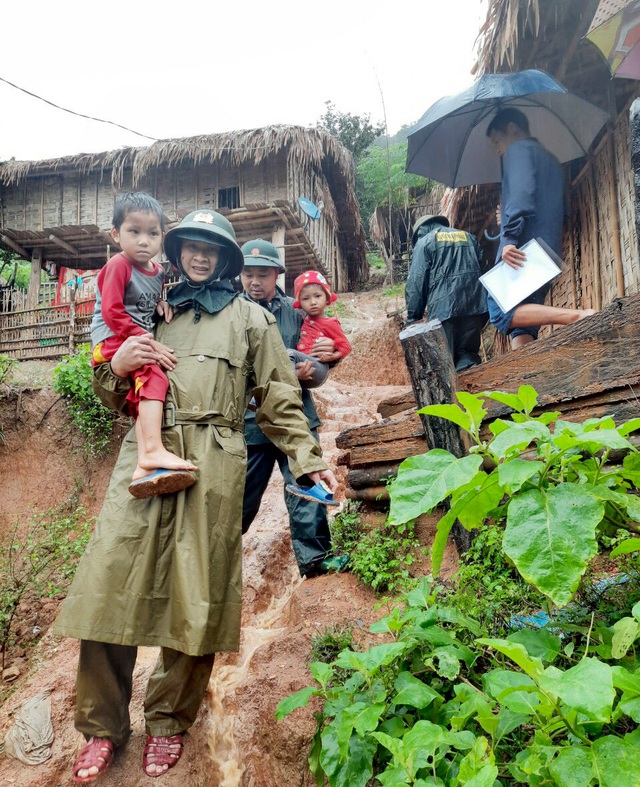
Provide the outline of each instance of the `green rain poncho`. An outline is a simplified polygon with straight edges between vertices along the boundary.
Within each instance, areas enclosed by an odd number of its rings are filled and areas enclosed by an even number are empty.
[[[126,491],[138,458],[134,430],[126,435],[91,542],[82,558],[54,629],[55,634],[116,644],[164,646],[193,655],[238,649],[241,608],[241,516],[246,464],[243,417],[253,389],[261,403],[257,422],[272,442],[293,459],[291,466],[295,477],[326,468],[318,443],[311,437],[301,406],[301,393],[273,317],[261,307],[242,298],[233,298],[215,315],[202,310],[197,320],[193,308],[179,314],[170,324],[160,324],[155,337],[173,349],[179,361],[175,370],[167,374],[170,381],[162,439],[169,450],[190,460],[199,468],[197,484],[180,493],[138,500]],[[95,369],[94,386],[104,401],[117,409],[131,383],[113,375],[107,363]]]

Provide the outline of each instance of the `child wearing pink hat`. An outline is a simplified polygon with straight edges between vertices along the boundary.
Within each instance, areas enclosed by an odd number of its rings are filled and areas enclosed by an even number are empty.
[[[299,275],[294,282],[294,294],[295,300],[292,307],[301,309],[306,314],[300,332],[300,340],[297,346],[298,351],[308,355],[312,352],[317,338],[326,337],[333,339],[335,344],[335,349],[330,358],[322,358],[330,365],[336,363],[348,355],[352,347],[343,332],[338,318],[324,316],[325,309],[337,300],[337,296],[331,292],[327,280],[320,272],[312,270]]]

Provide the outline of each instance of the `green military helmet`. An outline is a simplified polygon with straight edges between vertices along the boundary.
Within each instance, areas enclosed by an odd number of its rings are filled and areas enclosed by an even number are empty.
[[[241,248],[245,266],[268,267],[273,267],[278,268],[281,272],[285,272],[285,266],[281,260],[279,253],[276,247],[271,243],[259,238],[246,242]]]
[[[227,253],[221,254],[213,278],[235,278],[241,272],[243,265],[243,257],[242,252],[237,242],[234,229],[230,221],[220,213],[207,209],[203,209],[190,212],[178,225],[167,232],[164,242],[164,250],[171,263],[183,273],[180,260],[180,248],[182,240],[194,240],[201,241],[221,247]]]
[[[427,224],[436,223],[446,227],[450,226],[449,220],[445,216],[428,214],[417,219],[412,230],[412,243],[415,244],[418,231],[421,227]]]

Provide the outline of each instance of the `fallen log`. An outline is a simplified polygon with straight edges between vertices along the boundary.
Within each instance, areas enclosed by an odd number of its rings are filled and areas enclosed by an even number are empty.
[[[350,449],[348,463],[338,461],[338,464],[347,464],[352,468],[384,463],[398,462],[410,456],[424,453],[429,449],[424,436],[385,442],[385,443],[356,446]]]
[[[345,497],[350,500],[355,500],[371,502],[385,501],[389,501],[389,494],[387,486],[377,486],[360,489],[345,488]]]
[[[355,488],[363,488],[380,484],[382,482],[396,477],[399,465],[399,463],[373,465],[368,467],[349,469],[347,476],[347,482],[350,487]]]

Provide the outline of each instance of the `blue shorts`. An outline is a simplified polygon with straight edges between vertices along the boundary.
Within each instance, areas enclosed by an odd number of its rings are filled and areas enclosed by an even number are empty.
[[[490,294],[487,298],[490,322],[502,333],[508,335],[513,338],[519,335],[531,335],[535,340],[538,337],[539,327],[520,327],[510,330],[512,319],[517,306],[505,313],[494,300]],[[542,305],[551,286],[551,281],[524,299],[519,305],[530,303]]]

